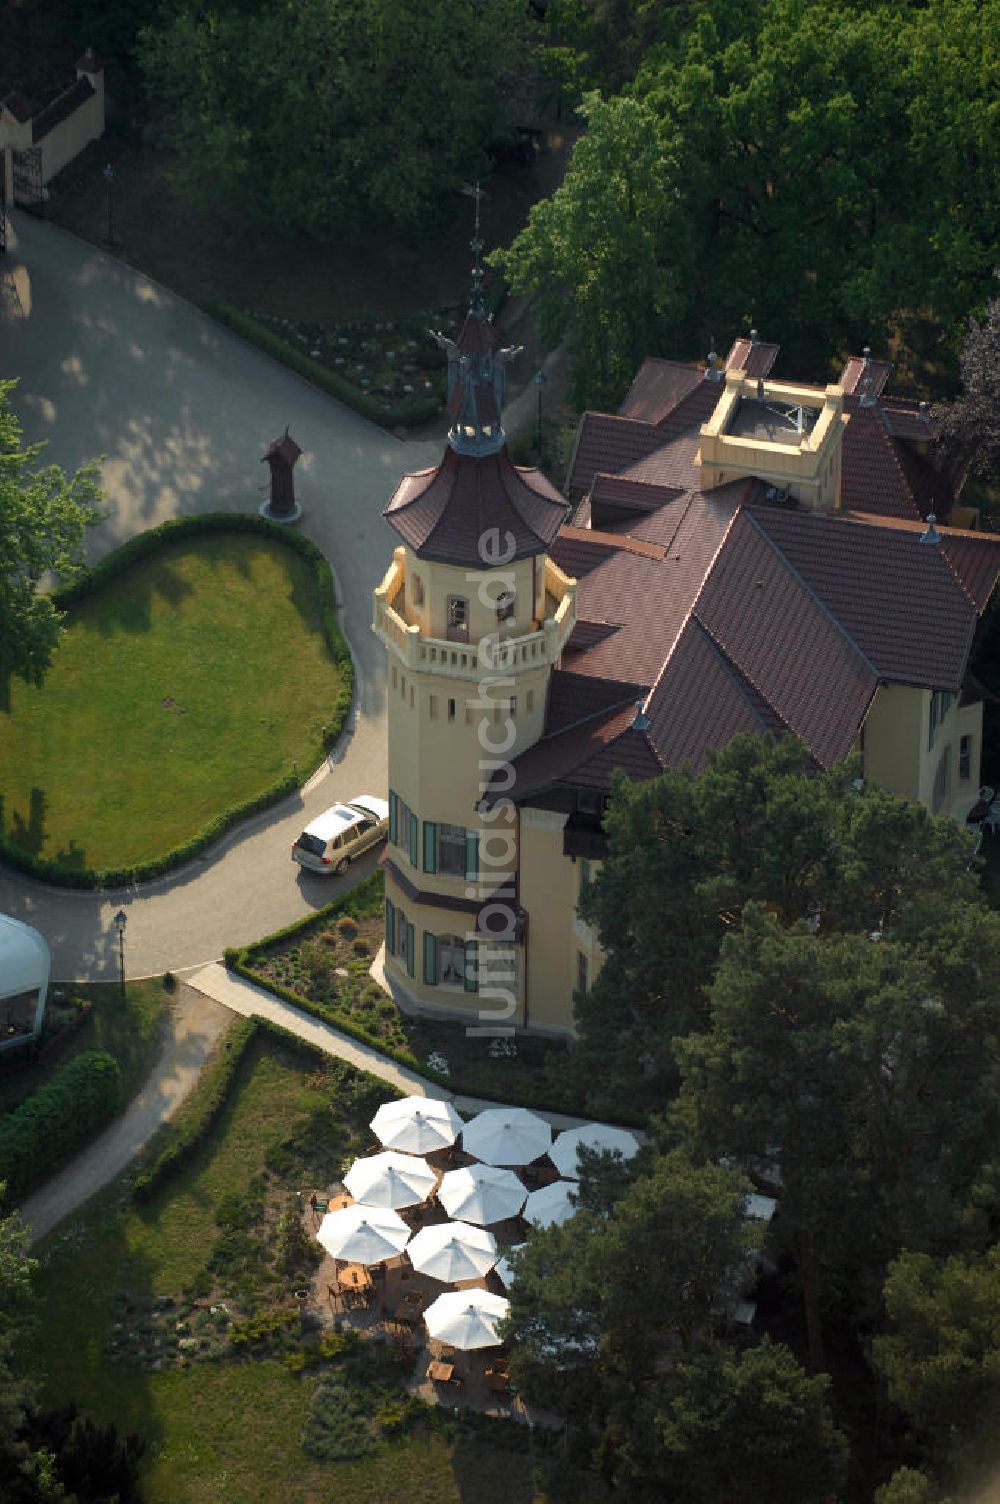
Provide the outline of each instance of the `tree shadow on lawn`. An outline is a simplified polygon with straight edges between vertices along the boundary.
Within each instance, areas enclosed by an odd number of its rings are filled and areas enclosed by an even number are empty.
[[[154,597],[158,597],[176,609],[194,593],[193,587],[179,574],[173,561],[160,555],[138,561],[121,575],[109,581],[71,611],[71,622],[74,618],[90,630],[106,638],[117,632],[136,634],[148,632],[152,625]]]
[[[30,791],[27,811],[25,815],[15,808],[7,809],[8,798],[0,793],[0,832],[10,844],[32,856],[39,856],[47,842],[46,821],[49,800],[44,790],[34,785]],[[86,851],[71,838],[67,846],[49,854],[49,859],[57,862],[65,868],[79,871],[86,867]]]

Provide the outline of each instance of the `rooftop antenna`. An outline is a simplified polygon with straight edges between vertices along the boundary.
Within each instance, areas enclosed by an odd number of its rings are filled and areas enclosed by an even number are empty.
[[[934,511],[927,513],[927,527],[924,533],[921,534],[919,541],[921,544],[932,545],[937,545],[940,541],[940,535],[936,529],[936,515]]]
[[[462,192],[473,199],[475,204],[474,238],[469,242],[474,258],[472,273],[473,287],[469,310],[480,315],[483,311],[482,302],[482,282],[484,273],[481,262],[481,257],[484,246],[480,233],[480,202],[486,195],[478,181],[473,185],[467,184],[463,186]]]

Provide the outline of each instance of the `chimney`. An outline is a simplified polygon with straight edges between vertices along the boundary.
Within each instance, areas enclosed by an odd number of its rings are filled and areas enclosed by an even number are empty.
[[[648,730],[651,722],[645,712],[646,700],[637,700],[635,703],[635,716],[629,728],[640,732],[644,732]]]

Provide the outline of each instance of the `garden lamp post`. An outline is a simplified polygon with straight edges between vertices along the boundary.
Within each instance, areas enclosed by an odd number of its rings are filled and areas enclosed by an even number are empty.
[[[106,199],[107,213],[107,232],[106,237],[109,244],[113,244],[113,186],[115,175],[113,167],[109,162],[103,170],[103,175],[106,185],[107,195]]]
[[[547,377],[542,369],[539,369],[534,379],[537,390],[537,446],[541,458],[542,434],[542,390],[547,381]]]
[[[114,923],[118,933],[119,951],[120,985],[123,999],[125,994],[124,936],[127,921],[127,916],[124,910],[120,909],[114,916]]]

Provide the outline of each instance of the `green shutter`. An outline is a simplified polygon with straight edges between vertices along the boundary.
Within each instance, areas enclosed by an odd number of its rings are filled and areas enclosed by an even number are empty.
[[[423,828],[423,871],[433,874],[437,872],[437,838],[438,828],[436,822],[425,821]]]
[[[386,897],[385,902],[385,944],[387,956],[394,954],[395,950],[395,908],[390,898]]]
[[[415,975],[415,931],[412,923],[406,924],[406,962],[408,974],[412,977]]]
[[[474,992],[478,991],[477,970],[477,943],[473,941],[465,941],[465,973],[464,984],[466,992]]]
[[[394,791],[390,790],[389,795],[389,830],[388,839],[390,844],[397,844],[398,803],[397,796]]]
[[[419,821],[417,816],[411,812],[410,817],[409,844],[409,860],[414,867],[419,867]]]
[[[466,834],[466,881],[475,881],[478,877],[478,836],[476,832],[467,829]]]
[[[423,947],[424,959],[424,982],[429,985],[436,985],[438,980],[437,957],[437,943],[436,936],[425,930]]]

